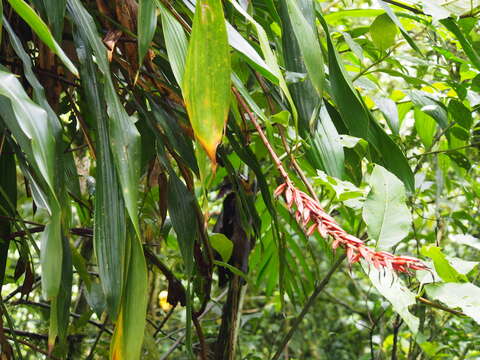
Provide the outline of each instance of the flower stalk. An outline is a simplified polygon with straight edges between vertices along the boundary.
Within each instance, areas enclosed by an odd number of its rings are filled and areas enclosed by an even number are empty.
[[[355,263],[363,259],[378,269],[382,268],[391,270],[402,273],[409,273],[410,270],[430,270],[419,258],[407,256],[398,256],[385,251],[377,251],[369,247],[360,239],[346,232],[321,206],[318,200],[314,199],[294,186],[280,159],[269,142],[263,130],[257,121],[255,116],[239,93],[237,89],[233,88],[233,92],[242,110],[247,114],[267,149],[277,169],[283,178],[283,182],[274,192],[275,197],[283,195],[288,209],[294,212],[296,221],[304,227],[307,236],[310,236],[317,231],[324,239],[333,238],[332,247],[335,251],[339,246],[345,249],[347,258],[350,264]]]

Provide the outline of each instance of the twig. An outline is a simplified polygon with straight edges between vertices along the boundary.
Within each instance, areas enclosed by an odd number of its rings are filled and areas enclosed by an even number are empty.
[[[412,7],[402,3],[392,0],[382,0],[383,2],[391,4],[396,6],[414,13],[420,15],[424,15],[429,16],[431,15],[426,14],[421,10],[417,8]]]
[[[393,325],[393,340],[392,353],[391,360],[397,360],[397,354],[398,338],[399,330],[403,322],[399,315],[397,313],[395,321]]]
[[[278,127],[282,141],[286,151],[290,156],[290,160],[295,170],[305,185],[308,190],[310,194],[314,199],[316,201],[320,204],[320,202],[316,194],[316,193],[302,170],[296,160],[286,140],[283,127],[280,124]]]
[[[467,316],[466,314],[460,311],[452,309],[441,304],[434,302],[422,297],[417,297],[417,300],[429,306],[439,309],[457,316]]]
[[[416,158],[421,157],[428,155],[446,153],[453,152],[464,149],[472,147],[479,146],[480,144],[480,142],[474,142],[474,143],[451,149],[438,150],[426,152],[421,154],[415,155],[410,156],[408,159]]]
[[[51,355],[46,351],[41,349],[38,347],[28,342],[21,339],[13,339],[12,337],[6,336],[5,337],[6,339],[20,343],[27,346],[36,352],[40,353],[46,356],[47,358],[55,360],[60,360],[60,359]]]
[[[328,283],[331,277],[339,267],[345,259],[347,255],[342,254],[330,269],[326,275],[319,284],[315,287],[314,291],[304,306],[300,314],[294,319],[292,326],[289,331],[284,337],[281,342],[276,353],[272,358],[272,360],[278,360],[295,332],[298,328],[305,316],[313,305],[317,297],[321,293]]]

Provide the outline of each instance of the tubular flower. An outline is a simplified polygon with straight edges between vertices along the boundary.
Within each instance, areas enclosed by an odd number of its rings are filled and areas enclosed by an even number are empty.
[[[363,258],[377,269],[384,268],[403,273],[409,273],[409,270],[430,270],[420,259],[407,256],[397,256],[385,251],[376,251],[370,248],[361,240],[343,230],[337,222],[328,214],[323,209],[319,203],[305,193],[295,188],[288,178],[287,181],[283,183],[275,190],[274,195],[277,197],[283,194],[289,211],[295,206],[295,213],[296,221],[304,227],[307,235],[310,236],[317,230],[321,236],[326,239],[330,236],[333,240],[332,247],[334,250],[340,246],[346,250],[347,258],[350,264],[356,263]]]

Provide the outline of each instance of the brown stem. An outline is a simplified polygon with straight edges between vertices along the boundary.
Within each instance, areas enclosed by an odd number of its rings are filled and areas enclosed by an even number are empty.
[[[287,153],[289,154],[292,165],[299,176],[305,185],[308,190],[310,194],[314,199],[316,202],[320,203],[316,193],[305,175],[303,171],[300,167],[293,154],[293,153],[290,148],[285,137],[284,129],[280,124],[278,127],[282,141],[283,144]]]
[[[439,309],[457,316],[467,316],[466,314],[460,311],[455,310],[438,303],[434,302],[422,297],[417,297],[417,300],[429,306]]]
[[[11,337],[7,336],[5,336],[5,338],[11,341],[15,341],[16,342],[24,345],[27,346],[36,352],[40,353],[46,356],[47,358],[55,360],[60,360],[60,359],[51,355],[46,351],[24,340],[16,338],[15,339]]]
[[[340,256],[319,284],[315,287],[314,291],[304,306],[300,314],[294,319],[292,326],[289,331],[284,337],[281,342],[276,353],[272,358],[272,360],[278,360],[286,347],[288,343],[306,315],[315,302],[316,299],[326,286],[332,276],[346,258],[346,254],[342,254],[344,255]]]
[[[200,356],[201,360],[206,360],[208,359],[207,354],[207,349],[204,335],[198,317],[194,316],[192,316],[192,320],[196,330],[200,345]]]
[[[262,141],[267,149],[275,164],[275,165],[286,182],[290,182],[288,175],[283,166],[278,156],[273,149],[261,127],[256,120],[255,115],[251,111],[245,101],[236,88],[232,87],[232,90],[239,104],[245,113],[247,113],[252,123],[256,129]]]

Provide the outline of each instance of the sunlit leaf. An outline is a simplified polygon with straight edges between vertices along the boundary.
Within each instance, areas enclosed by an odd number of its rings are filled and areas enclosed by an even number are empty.
[[[197,3],[187,58],[183,86],[184,96],[191,124],[196,137],[205,150],[215,167],[216,161],[216,149],[222,139],[230,103],[230,58],[227,35],[222,4],[220,0],[199,0]]]
[[[369,236],[376,241],[377,248],[382,249],[388,249],[392,247],[402,240],[409,232],[412,220],[410,212],[406,204],[406,198],[404,184],[396,177],[381,166],[376,165],[370,177],[369,183],[371,187],[363,208],[363,218],[366,223]]]

